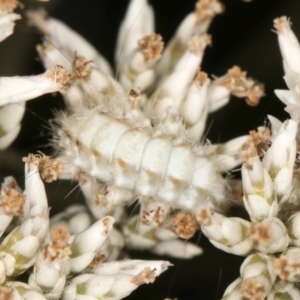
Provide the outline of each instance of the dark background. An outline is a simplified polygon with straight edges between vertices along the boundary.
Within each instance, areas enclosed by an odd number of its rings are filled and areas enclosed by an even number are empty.
[[[285,88],[280,54],[276,35],[272,30],[272,20],[283,15],[291,17],[294,32],[300,39],[300,0],[254,0],[250,4],[237,0],[222,0],[226,8],[225,13],[216,17],[209,31],[213,38],[213,46],[206,51],[202,69],[212,75],[221,76],[227,69],[236,64],[248,71],[249,75],[266,84],[266,95],[255,109],[248,107],[243,100],[233,98],[227,106],[209,117],[208,124],[208,138],[213,142],[223,142],[231,138],[245,134],[263,123],[267,114],[271,114],[282,120],[288,117],[282,105],[272,91],[276,88]],[[156,280],[154,285],[141,287],[127,299],[161,300],[165,297],[176,297],[180,300],[220,299],[225,289],[239,274],[239,267],[243,259],[222,252],[210,245],[206,238],[198,234],[193,241],[204,248],[205,254],[195,259],[186,261],[167,258],[158,258],[148,253],[136,252],[131,253],[132,258],[169,259],[176,265]],[[121,20],[125,13],[128,1],[122,0],[51,0],[47,4],[32,0],[25,1],[26,9],[43,5],[51,15],[63,21],[86,38],[112,63],[117,31]],[[63,109],[62,99],[58,95],[42,97],[28,102],[26,114],[22,122],[22,131],[17,139],[8,150],[0,152],[0,169],[1,181],[3,176],[14,175],[21,186],[24,182],[22,156],[39,149],[48,154],[53,150],[47,145],[51,134],[47,128],[47,120],[53,117],[53,109]],[[24,20],[18,22],[14,34],[0,44],[0,76],[29,75],[44,72],[35,51],[35,46],[40,40],[40,35],[35,29],[29,28]],[[157,32],[161,34],[167,43],[179,23],[194,7],[194,0],[153,0],[149,2],[153,5],[156,15]],[[47,191],[52,209],[52,213],[60,210],[61,205],[67,206],[75,201],[81,201],[80,193],[76,189],[70,196],[65,197],[74,186],[68,182],[47,185]],[[244,214],[240,208],[237,214]]]

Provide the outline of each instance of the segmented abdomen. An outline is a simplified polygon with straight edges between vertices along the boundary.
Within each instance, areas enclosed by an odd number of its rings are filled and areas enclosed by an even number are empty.
[[[108,201],[118,203],[136,198],[151,197],[156,200],[170,203],[172,207],[191,211],[195,211],[204,206],[219,208],[224,200],[224,182],[222,176],[216,171],[212,162],[201,152],[201,148],[192,147],[188,142],[183,142],[161,134],[157,129],[138,127],[128,118],[116,118],[109,114],[98,111],[88,111],[83,108],[81,112],[63,117],[60,122],[62,127],[59,133],[59,146],[62,151],[62,155],[66,157],[82,171],[104,183],[108,184],[106,195]]]

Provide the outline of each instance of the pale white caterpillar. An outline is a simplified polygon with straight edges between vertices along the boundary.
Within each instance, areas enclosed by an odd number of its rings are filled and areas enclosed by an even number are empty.
[[[183,139],[165,135],[157,128],[137,126],[132,119],[126,118],[125,113],[123,118],[117,118],[112,114],[106,113],[99,109],[91,110],[81,107],[78,111],[62,118],[58,141],[62,154],[79,169],[102,182],[108,183],[108,187],[102,192],[107,202],[117,205],[136,198],[151,197],[158,201],[170,203],[173,207],[195,212],[205,205],[215,208],[221,207],[224,200],[225,186],[223,178],[216,170],[212,162],[200,147],[193,146]]]

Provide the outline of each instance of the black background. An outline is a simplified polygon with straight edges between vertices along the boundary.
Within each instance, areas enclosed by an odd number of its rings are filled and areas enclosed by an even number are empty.
[[[248,71],[249,75],[266,84],[266,95],[255,109],[248,107],[243,100],[233,98],[227,106],[209,117],[208,124],[208,138],[213,142],[223,142],[231,138],[245,134],[263,123],[267,114],[271,114],[282,120],[288,118],[283,106],[273,93],[274,88],[285,88],[280,54],[276,35],[272,30],[272,20],[283,15],[291,17],[294,32],[300,39],[300,0],[258,0],[248,3],[237,0],[222,0],[226,8],[224,14],[217,16],[209,30],[213,38],[213,46],[206,50],[202,69],[212,75],[221,76],[227,69],[236,64]],[[204,248],[205,253],[197,258],[189,261],[170,259],[175,265],[152,285],[140,287],[137,291],[128,297],[128,299],[162,300],[166,297],[176,297],[181,300],[212,299],[220,299],[225,289],[239,274],[239,267],[243,259],[221,252],[210,245],[206,238],[199,234],[192,240]],[[43,5],[51,15],[63,21],[86,38],[112,63],[117,32],[119,24],[125,13],[128,0],[51,0]],[[47,146],[51,134],[47,128],[47,120],[52,117],[54,109],[63,109],[62,99],[59,95],[42,97],[28,102],[26,114],[22,122],[21,134],[8,150],[0,152],[0,169],[1,181],[3,176],[14,175],[22,186],[24,179],[21,157],[38,149],[51,154],[51,147]],[[25,18],[16,25],[15,34],[0,44],[0,76],[28,75],[42,73],[43,69],[35,51],[35,46],[40,40],[40,35],[36,30],[27,26]],[[194,7],[194,0],[153,0],[149,2],[153,5],[156,15],[156,31],[161,34],[167,43],[179,23]],[[47,185],[47,192],[52,209],[52,213],[60,210],[62,205],[66,206],[81,199],[77,188],[69,197],[65,197],[74,186],[68,182],[58,182],[60,183]],[[132,258],[160,259],[148,253],[131,252]],[[25,2],[27,8],[39,7],[43,3],[34,0]],[[238,215],[246,215],[239,208]],[[231,214],[238,214],[235,210]]]

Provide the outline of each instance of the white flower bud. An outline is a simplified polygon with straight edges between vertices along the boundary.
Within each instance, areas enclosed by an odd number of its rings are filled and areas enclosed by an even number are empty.
[[[97,219],[101,219],[108,215],[110,215],[114,218],[116,223],[119,223],[123,219],[125,215],[125,211],[123,206],[116,206],[114,205],[113,209],[110,207],[106,207],[106,203],[103,204],[101,201],[103,199],[102,195],[107,192],[104,186],[100,186],[94,181],[87,178],[82,179],[84,180],[79,179],[80,186],[86,200],[86,203],[93,216]],[[104,192],[101,191],[104,190]]]
[[[85,99],[91,98],[96,104],[99,96],[106,97],[112,96],[116,97],[117,100],[119,104],[124,106],[126,104],[121,101],[126,98],[125,91],[121,85],[111,76],[102,72],[95,68],[92,68],[91,71],[90,76],[82,82],[80,86],[83,92],[84,98]]]
[[[140,249],[140,250],[152,248],[156,243],[162,240],[168,240],[176,238],[176,234],[164,228],[160,227],[151,227],[140,223],[137,216],[133,216],[129,221],[123,228],[123,233],[125,237],[125,241],[127,246],[133,249]]]
[[[299,61],[300,53],[300,46],[296,36],[291,29],[291,24],[289,20],[285,15],[281,17],[274,20],[274,26],[277,31],[279,45],[280,49],[283,58],[285,70],[287,72],[286,68],[294,71],[300,74],[300,65]]]
[[[40,267],[36,272],[31,274],[29,278],[28,283],[31,287],[33,289],[37,291],[46,296],[48,300],[54,300],[59,298],[63,291],[66,281],[66,275],[62,274],[61,270],[55,270],[54,268]]]
[[[35,300],[48,300],[43,295],[36,291],[32,290],[30,286],[22,282],[16,281],[9,281],[11,282],[6,282],[6,286],[13,289],[14,291],[13,296],[14,294],[14,300],[28,300],[26,299]]]
[[[289,237],[287,233],[287,229],[280,219],[276,218],[269,218],[264,220],[260,223],[253,223],[251,227],[251,238],[256,249],[264,253],[275,253],[285,251],[289,243]]]
[[[50,221],[50,231],[51,233],[52,229],[58,226],[62,226],[68,229],[71,234],[76,234],[81,232],[89,228],[92,223],[92,217],[87,210],[86,206],[82,205],[75,204],[67,207],[64,211],[53,216]]]
[[[68,66],[67,71],[71,68],[70,72],[72,73],[72,85],[63,95],[66,103],[71,111],[76,110],[78,105],[82,105],[84,100],[84,107],[90,107],[99,104],[99,97],[103,98],[103,101],[111,101],[112,96],[119,105],[126,106],[127,102],[121,101],[127,97],[122,86],[111,76],[101,71],[92,64],[92,61],[83,56],[76,53],[72,55],[72,65],[65,63],[63,64]]]
[[[259,221],[266,218],[271,217],[277,216],[278,210],[278,203],[275,195],[273,192],[273,184],[271,179],[267,171],[263,166],[258,156],[257,155],[249,158],[246,163],[243,164],[242,169],[242,175],[244,194],[244,203],[247,210],[250,216],[252,221]]]
[[[271,147],[267,151],[264,157],[262,162],[264,167],[265,167],[273,181],[273,188],[279,202],[284,202],[288,199],[292,189],[292,180],[294,165],[296,154],[296,140],[295,140],[297,129],[297,123],[292,120],[287,120],[289,121],[284,122],[279,131],[277,135],[274,139]]]
[[[294,89],[295,87],[295,85],[293,85],[289,86],[290,81],[288,80],[286,80],[292,76],[290,73],[289,76],[284,76],[284,78],[287,84],[291,90],[276,90],[274,91],[276,95],[284,104],[288,106],[291,105],[299,105],[299,95],[296,93],[294,92],[298,91]]]
[[[62,300],[89,299],[91,300],[104,299],[116,300],[121,299],[127,296],[140,285],[144,283],[152,283],[155,279],[155,269],[151,269],[150,267],[145,267],[141,272],[134,276],[131,275],[119,274],[108,276],[89,274],[80,275],[72,279],[69,285],[65,288]]]
[[[219,144],[209,144],[205,146],[204,150],[207,155],[213,160],[214,164],[218,171],[222,173],[227,172],[232,169],[238,166],[242,163],[242,154],[241,149],[243,145],[247,140],[248,136],[242,136],[232,139],[225,143]]]
[[[205,128],[208,112],[207,89],[210,82],[206,73],[198,71],[197,76],[190,88],[186,97],[180,108],[179,112],[183,119],[186,124],[188,131],[190,139],[198,142],[202,136]]]
[[[25,111],[25,102],[22,102],[18,103],[8,104],[2,107],[0,107],[0,149],[3,149],[7,147],[12,142],[19,132],[20,124],[21,121]],[[8,137],[12,138],[9,141]]]
[[[214,246],[226,252],[238,255],[247,255],[253,249],[252,242],[250,236],[250,229],[251,223],[242,219],[238,218],[227,218],[220,214],[212,212],[208,209],[202,209],[200,213],[196,217],[199,222],[200,222],[202,231]]]
[[[222,3],[217,0],[205,1],[206,0],[201,0],[196,3],[195,7],[195,11],[187,15],[183,21],[181,22],[174,35],[168,44],[163,54],[162,58],[159,62],[157,66],[157,73],[160,78],[164,77],[170,73],[187,48],[189,41],[193,34],[202,34],[206,33],[214,17],[218,14],[223,13],[223,7]]]
[[[290,217],[286,223],[287,232],[288,232],[290,239],[290,245],[300,247],[300,212],[294,214]]]
[[[253,254],[247,257],[243,263],[240,269],[242,280],[242,294],[245,298],[254,299],[265,299],[271,289],[274,282],[275,282],[276,276],[273,270],[271,257],[263,254],[257,253],[258,254]]]
[[[105,261],[112,261],[117,260],[120,256],[123,250],[125,244],[124,237],[117,229],[113,228],[112,229],[109,235],[102,245],[100,251],[99,249],[98,254],[103,255],[104,255],[105,259]]]
[[[71,252],[70,258],[71,271],[77,273],[81,271],[88,266],[96,254],[99,250],[109,234],[112,229],[112,226],[114,222],[113,218],[108,216],[102,219],[95,223],[86,230],[74,236],[70,244],[70,248]]]
[[[177,63],[174,69],[153,94],[148,101],[146,108],[148,113],[152,112],[160,119],[162,118],[168,106],[174,107],[177,111],[180,108],[195,75],[202,60],[206,46],[210,44],[211,40],[208,35],[194,35],[190,42],[189,48]]]
[[[145,36],[137,41],[137,48],[126,58],[125,62],[120,63],[119,69],[120,75],[120,82],[126,90],[134,88],[139,87],[141,91],[145,91],[148,87],[152,85],[156,78],[155,73],[153,69],[156,62],[160,59],[164,44],[162,38],[159,34],[152,33]]]
[[[0,256],[5,266],[6,272],[6,276],[11,276],[21,274],[34,263],[40,246],[43,242],[47,234],[49,226],[48,207],[44,186],[40,178],[38,170],[38,162],[29,158],[28,158],[25,167],[26,180],[25,181],[27,197],[23,207],[24,211],[24,220],[22,224],[14,229],[2,242],[0,248]]]
[[[291,70],[287,69],[286,71],[286,75],[284,77],[285,82],[289,89],[290,90],[279,90],[275,91],[279,99],[287,106],[285,109],[290,115],[293,120],[298,123],[299,123],[300,119],[299,106],[300,108],[300,94],[299,89],[300,87],[299,82],[300,78],[300,74],[297,73]]]
[[[21,231],[23,236],[32,235],[38,239],[41,244],[44,240],[48,232],[49,226],[49,218],[45,216],[40,216],[40,214],[35,214],[37,215],[32,214],[28,219],[24,221],[20,227],[20,233]]]
[[[166,261],[157,261],[135,260],[125,260],[123,261],[115,261],[102,264],[92,269],[92,273],[99,275],[104,275],[106,276],[111,275],[122,274],[135,276],[148,267],[153,270],[156,277],[166,270],[171,264]]]
[[[300,292],[297,285],[287,282],[277,281],[274,285],[272,289],[269,293],[267,299],[268,300],[282,300],[286,299],[295,300],[300,299]]]
[[[4,149],[6,148],[15,140],[19,133],[21,128],[21,125],[18,125],[12,130],[8,133],[0,137],[0,149]]]
[[[25,192],[26,196],[24,206],[24,217],[25,219],[34,214],[40,214],[41,216],[48,217],[48,203],[44,185],[40,177],[40,172],[39,174],[38,166],[40,161],[38,156],[35,156],[31,154],[27,158],[23,158],[23,161],[25,161]]]
[[[26,76],[20,77],[16,76],[12,77],[0,77],[0,106],[10,103],[17,102],[27,101],[42,95],[59,91],[64,92],[67,88],[69,84],[70,76],[71,76],[66,70],[59,66],[55,66],[41,75],[31,76]]]
[[[202,253],[202,249],[197,246],[187,242],[178,240],[176,234],[172,231],[168,229],[160,227],[151,227],[138,222],[138,217],[134,216],[123,228],[123,232],[125,236],[126,247],[133,249],[147,250],[155,253],[161,255],[169,255],[174,257],[183,258],[190,258],[194,256],[198,255]]]
[[[299,282],[300,280],[300,249],[298,248],[289,248],[278,257],[273,260],[273,264],[275,271],[275,272],[280,278],[283,282],[289,281],[290,282]]]
[[[6,272],[6,276],[13,276],[21,274],[34,264],[38,250],[41,244],[44,240],[48,231],[48,219],[42,218],[38,216],[35,216],[24,221],[21,226],[16,227],[4,240],[1,244],[0,249],[0,256],[5,265]]]
[[[70,234],[68,230],[64,227],[56,227],[52,232],[52,238],[50,242],[43,247],[39,254],[34,266],[34,269],[29,278],[29,285],[35,290],[43,294],[50,300],[54,300],[59,299],[61,295],[65,285],[67,276],[70,271],[68,263],[70,251],[69,246],[67,242],[69,238]]]
[[[206,110],[207,102],[206,100],[207,88],[210,82],[207,73],[201,72],[199,70],[197,76],[193,83],[189,89],[188,93],[185,100],[182,104],[181,109],[181,114],[188,124],[192,125],[198,122],[203,114],[203,110]]]
[[[7,38],[7,37],[13,33],[13,30],[15,25],[15,21],[21,18],[21,16],[17,14],[11,13],[9,14],[1,15],[0,18],[0,42]]]
[[[97,50],[82,37],[79,34],[72,30],[66,25],[64,23],[53,18],[46,18],[46,13],[42,10],[37,11],[27,11],[27,16],[30,23],[38,28],[47,38],[46,38],[51,44],[62,52],[67,57],[71,60],[75,52],[76,51],[87,59],[92,61],[97,67],[102,72],[106,74],[112,74],[111,68],[105,58],[99,54]]]
[[[278,132],[279,132],[282,125],[282,122],[280,121],[276,118],[270,115],[268,115],[268,118],[271,124],[271,128],[272,136],[273,139],[277,136]],[[275,92],[276,94],[276,91]]]
[[[241,288],[242,284],[242,279],[239,277],[234,281],[227,287],[221,300],[231,300],[242,299],[242,297],[243,297]]]
[[[125,17],[120,26],[115,54],[115,61],[122,69],[122,65],[128,56],[135,50],[138,40],[142,39],[145,36],[150,34],[154,32],[154,16],[152,8],[146,0],[131,0],[128,7]]]

